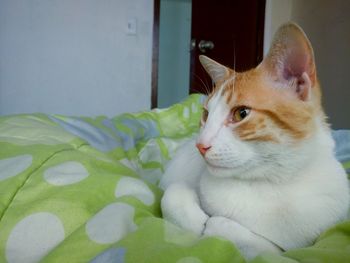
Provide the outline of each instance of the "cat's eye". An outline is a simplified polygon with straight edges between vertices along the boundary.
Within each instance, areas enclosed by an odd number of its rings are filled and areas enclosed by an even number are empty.
[[[233,111],[232,120],[234,122],[239,122],[241,121],[249,115],[251,111],[251,109],[247,107],[241,106],[243,107],[239,107],[237,108]]]
[[[207,109],[203,108],[202,119],[202,121],[204,124],[207,120],[209,113]]]

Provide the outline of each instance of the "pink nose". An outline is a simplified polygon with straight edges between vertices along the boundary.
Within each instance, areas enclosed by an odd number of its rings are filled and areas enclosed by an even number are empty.
[[[211,146],[207,146],[203,144],[198,143],[197,145],[196,143],[196,146],[201,154],[202,155],[204,156],[207,151],[211,148]]]

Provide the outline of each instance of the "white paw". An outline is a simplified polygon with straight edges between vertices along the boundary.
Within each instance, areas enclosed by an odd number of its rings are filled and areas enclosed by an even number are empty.
[[[227,239],[235,244],[240,250],[243,255],[248,259],[252,259],[260,253],[265,251],[276,252],[280,252],[280,249],[275,245],[269,241],[258,235],[256,235],[248,229],[236,222],[232,220],[222,217],[212,217],[208,219],[204,232],[204,235],[211,236],[219,236]]]
[[[189,220],[183,223],[182,226],[183,228],[191,231],[197,234],[197,235],[201,235],[205,227],[205,223],[207,220],[208,216],[203,213],[201,214],[198,213],[196,216],[192,216],[192,218],[191,218],[188,213],[186,216],[188,216]]]
[[[185,185],[175,184],[168,188],[165,192],[163,197],[161,201],[161,205],[163,217],[169,221],[183,228],[191,231],[199,235],[203,232],[204,227],[208,217],[200,207],[198,198],[194,190]]]
[[[217,216],[215,217],[211,217],[207,220],[204,232],[204,235],[211,236],[220,236],[228,239],[232,241],[232,235],[233,235],[232,231],[235,232],[234,230],[235,222],[231,220],[224,217]]]
[[[220,236],[225,238],[236,244],[239,248],[242,244],[250,243],[252,239],[256,236],[249,230],[240,224],[230,219],[223,217],[217,216],[219,217],[212,217],[208,219],[204,233],[205,235],[216,236]]]

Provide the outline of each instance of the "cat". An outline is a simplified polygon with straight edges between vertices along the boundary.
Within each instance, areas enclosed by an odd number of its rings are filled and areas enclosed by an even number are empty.
[[[183,228],[204,236],[220,236],[232,241],[246,258],[250,259],[265,251],[280,253],[287,250],[311,245],[320,234],[332,225],[346,218],[349,202],[349,193],[346,173],[334,155],[334,144],[321,103],[321,92],[316,70],[312,46],[304,32],[298,25],[291,22],[281,26],[277,31],[268,54],[257,67],[248,71],[239,73],[205,56],[200,56],[201,63],[216,85],[203,106],[203,113],[199,134],[179,148],[160,182],[160,187],[165,190],[161,202],[161,207],[164,218]]]

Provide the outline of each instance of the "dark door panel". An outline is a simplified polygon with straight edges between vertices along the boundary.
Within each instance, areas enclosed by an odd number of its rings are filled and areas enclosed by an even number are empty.
[[[238,71],[243,71],[256,66],[261,62],[263,55],[263,37],[265,5],[265,0],[220,0],[216,1],[210,0],[192,0],[192,36],[191,63],[190,86],[190,93],[196,92],[207,93],[204,83],[211,87],[211,81],[201,66],[197,56],[203,54],[217,61]],[[205,41],[203,47],[202,52],[198,46],[201,41]]]

